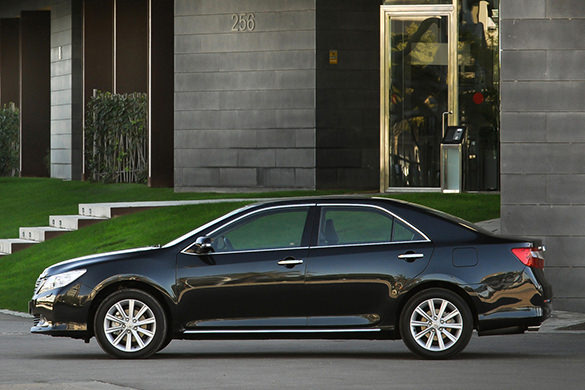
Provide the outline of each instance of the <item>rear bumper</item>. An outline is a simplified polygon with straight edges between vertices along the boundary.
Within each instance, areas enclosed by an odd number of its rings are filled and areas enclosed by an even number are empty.
[[[550,317],[552,310],[552,304],[548,302],[542,306],[520,309],[518,310],[479,315],[478,328],[478,332],[479,336],[508,334],[523,333],[526,331],[537,331],[545,320]]]
[[[552,289],[546,280],[542,270],[525,267],[522,272],[513,272],[502,274],[502,276],[491,280],[494,285],[487,284],[477,285],[475,290],[477,301],[478,322],[477,327],[479,335],[522,333],[528,330],[535,330],[552,314]]]

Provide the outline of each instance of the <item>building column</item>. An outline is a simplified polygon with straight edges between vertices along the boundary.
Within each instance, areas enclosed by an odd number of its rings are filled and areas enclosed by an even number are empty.
[[[80,181],[83,177],[83,154],[84,126],[83,122],[84,118],[84,97],[83,54],[83,3],[78,1],[71,1],[72,47],[71,62],[72,60],[71,81],[72,118],[71,129],[71,179]]]
[[[19,19],[15,18],[0,19],[0,105],[5,105],[12,102],[19,106],[20,101],[19,96],[20,95],[19,86]]]
[[[21,124],[20,128],[21,146],[21,156],[20,170],[21,176],[27,176],[48,177],[50,161],[50,120],[51,116],[50,99],[50,11],[22,11],[20,21],[20,106]]]
[[[173,187],[174,183],[174,51],[174,2],[170,0],[149,0],[149,81],[148,85],[149,113],[149,171],[148,184],[152,187]]]
[[[115,22],[116,26],[115,33],[115,92],[120,94],[138,92],[147,93],[148,48],[148,20],[147,16],[148,10],[148,4],[147,0],[126,0],[122,1],[115,1]]]
[[[83,12],[84,28],[84,50],[83,54],[84,74],[84,104],[92,95],[94,89],[113,92],[114,88],[113,49],[114,35],[113,36],[114,10],[114,4],[113,0],[85,0]]]
[[[84,114],[86,105],[95,90],[114,92],[114,0],[84,0],[83,5],[83,92],[82,111]],[[85,169],[85,156],[83,156],[82,163],[82,178],[86,180]]]

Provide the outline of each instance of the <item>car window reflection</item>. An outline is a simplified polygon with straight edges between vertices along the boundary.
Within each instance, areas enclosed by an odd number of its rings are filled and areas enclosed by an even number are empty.
[[[308,211],[307,207],[282,210],[273,210],[255,214],[216,232],[211,236],[214,252],[218,253],[222,252],[255,250],[300,247]]]
[[[335,206],[331,207],[322,207],[319,226],[318,246],[379,243],[426,240],[423,236],[403,222],[382,211],[373,208],[355,207],[342,207]]]

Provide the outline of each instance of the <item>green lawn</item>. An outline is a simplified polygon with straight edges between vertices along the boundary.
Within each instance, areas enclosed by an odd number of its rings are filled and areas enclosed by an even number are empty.
[[[451,214],[472,222],[477,222],[497,218],[500,216],[500,198],[499,194],[471,194],[467,193],[459,194],[427,193],[403,193],[397,194],[389,194],[384,196],[419,204]]]
[[[78,213],[78,203],[85,203],[136,201],[172,200],[226,198],[271,197],[339,193],[341,191],[297,191],[243,194],[197,193],[174,193],[172,188],[150,188],[145,185],[137,184],[99,184],[77,181],[65,181],[56,179],[36,178],[18,178],[0,177],[0,238],[18,238],[18,227],[33,226],[47,226],[49,222],[49,215],[65,215]]]
[[[37,276],[46,266],[71,258],[97,253],[148,245],[163,244],[245,203],[223,203],[202,205],[169,207],[149,210],[99,223],[31,247],[8,256],[0,257],[0,308],[25,311]],[[77,214],[77,203],[120,201],[185,199],[241,197],[268,197],[302,195],[322,195],[328,193],[340,193],[340,191],[320,192],[288,192],[253,194],[223,194],[173,193],[171,189],[155,189],[140,185],[104,185],[81,182],[66,182],[54,179],[0,178],[0,238],[17,237],[19,226],[46,226],[49,214]],[[384,195],[418,203],[441,210],[471,221],[477,221],[499,217],[499,194],[418,194]]]

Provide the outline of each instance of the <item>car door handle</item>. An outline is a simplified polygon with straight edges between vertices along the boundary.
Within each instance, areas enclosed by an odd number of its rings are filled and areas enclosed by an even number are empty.
[[[303,264],[303,260],[301,259],[283,259],[285,260],[281,260],[276,264],[283,266],[291,267],[296,265]]]
[[[409,261],[413,261],[417,259],[425,257],[424,256],[424,254],[411,252],[410,251],[399,255],[398,254],[398,258],[404,260]]]

